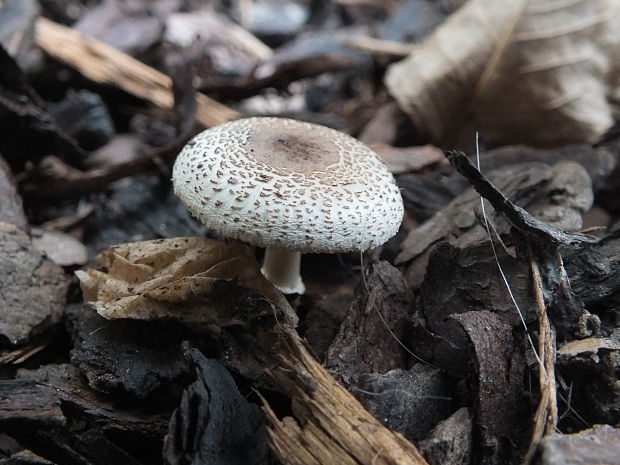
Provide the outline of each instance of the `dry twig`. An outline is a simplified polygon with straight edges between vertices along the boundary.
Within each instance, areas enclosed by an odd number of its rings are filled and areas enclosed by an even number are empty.
[[[558,421],[556,383],[554,367],[555,357],[555,338],[545,308],[540,271],[531,247],[528,241],[528,251],[533,279],[536,309],[539,325],[538,350],[540,364],[539,369],[540,400],[535,415],[531,441],[523,462],[525,465],[529,464],[543,436],[555,433],[556,426]]]
[[[378,421],[343,387],[334,380],[324,368],[310,353],[294,330],[286,330],[286,340],[279,353],[279,364],[271,369],[270,373],[276,384],[293,399],[293,410],[297,418],[278,419],[266,403],[262,406],[266,416],[271,446],[284,465],[319,465],[329,463],[360,465],[427,465],[425,460],[411,443],[398,433],[391,432]]]
[[[144,99],[161,108],[170,109],[174,104],[172,81],[168,76],[96,39],[90,38],[73,29],[58,24],[41,17],[36,23],[35,43],[53,57],[74,68],[96,82],[114,85],[133,95]],[[208,127],[241,117],[238,112],[202,94],[196,93],[196,120],[204,126]]]

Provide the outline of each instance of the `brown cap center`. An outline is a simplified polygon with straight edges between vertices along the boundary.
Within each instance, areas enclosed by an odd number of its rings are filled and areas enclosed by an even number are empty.
[[[327,140],[321,135],[316,135],[312,128],[291,128],[275,129],[271,127],[264,127],[259,130],[255,130],[248,140],[247,151],[249,156],[274,168],[289,171],[305,172],[322,170],[339,161],[339,153],[335,144],[331,141]]]

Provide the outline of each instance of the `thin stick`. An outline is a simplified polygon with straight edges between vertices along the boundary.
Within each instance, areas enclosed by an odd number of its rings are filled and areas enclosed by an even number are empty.
[[[345,36],[339,39],[341,43],[354,48],[371,53],[399,57],[406,57],[416,49],[415,45],[400,42],[378,39],[367,36]]]
[[[543,436],[554,433],[556,429],[558,418],[556,384],[554,367],[555,353],[554,335],[546,312],[542,288],[542,282],[539,268],[532,250],[530,242],[528,241],[528,252],[534,285],[534,294],[539,325],[538,351],[543,363],[539,365],[540,400],[534,418],[532,436],[528,450],[523,461],[523,465],[528,465],[531,461],[536,450]]]
[[[36,24],[35,43],[51,56],[77,70],[85,76],[99,83],[114,85],[133,95],[144,99],[161,108],[170,109],[174,104],[171,78],[149,66],[118,50],[96,39],[88,37],[78,31],[39,17]],[[196,119],[199,124],[209,127],[239,118],[240,113],[200,93],[196,93]]]
[[[491,233],[491,227],[485,209],[484,200],[481,194],[480,201],[482,214],[484,221],[484,225],[487,232],[494,257],[496,263],[501,277],[513,304],[517,312],[529,343],[533,351],[535,357],[540,366],[542,367],[543,363],[537,351],[528,329],[523,313],[520,308],[513,293],[507,278],[500,263],[495,245]],[[479,137],[478,132],[476,133],[476,153],[477,167],[480,172],[480,164]]]

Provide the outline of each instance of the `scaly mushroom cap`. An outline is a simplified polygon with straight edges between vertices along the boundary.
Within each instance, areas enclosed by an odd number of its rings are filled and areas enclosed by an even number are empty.
[[[261,247],[281,247],[303,252],[339,252],[370,249],[384,243],[397,232],[403,217],[402,198],[392,176],[374,152],[355,139],[341,132],[318,125],[274,117],[257,117],[237,120],[201,132],[186,145],[176,160],[173,170],[174,191],[191,212],[210,228],[229,238],[236,238]]]

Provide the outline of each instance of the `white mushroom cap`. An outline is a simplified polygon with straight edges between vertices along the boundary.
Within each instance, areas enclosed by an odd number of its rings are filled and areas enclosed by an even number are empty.
[[[304,252],[339,252],[370,249],[384,243],[397,232],[403,217],[402,198],[393,177],[374,152],[357,140],[341,132],[321,126],[283,118],[257,117],[237,120],[208,129],[194,137],[184,148],[176,160],[173,170],[174,191],[191,212],[210,228],[229,238],[236,238],[260,247],[277,247]]]

